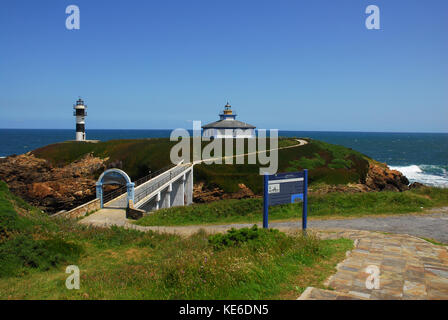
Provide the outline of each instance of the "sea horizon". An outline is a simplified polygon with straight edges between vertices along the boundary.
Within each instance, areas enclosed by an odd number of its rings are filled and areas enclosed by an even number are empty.
[[[398,170],[408,177],[411,182],[419,182],[433,186],[448,187],[448,133],[440,132],[381,132],[359,131],[317,131],[279,130],[279,136],[292,137],[307,137],[351,148],[360,152],[378,161],[386,163],[392,169]],[[74,129],[9,129],[1,128],[0,133],[0,158],[16,154],[22,154],[53,143],[74,140],[75,134]],[[168,138],[173,129],[86,129],[87,139],[105,141],[117,139]]]
[[[421,134],[444,134],[448,135],[448,131],[444,132],[438,131],[380,131],[369,131],[347,130],[302,130],[282,129],[278,129],[274,128],[270,129],[264,128],[259,129],[271,130],[275,129],[279,131],[294,132],[310,132],[347,133],[398,133]],[[86,131],[93,130],[118,130],[116,131],[125,130],[131,130],[136,131],[149,130],[147,131],[156,130],[174,130],[177,128],[153,128],[149,129],[145,128],[92,128],[86,128]],[[66,130],[75,132],[73,128],[0,128],[0,130]],[[192,131],[192,129],[188,129],[186,130]],[[258,128],[254,130],[259,130]]]

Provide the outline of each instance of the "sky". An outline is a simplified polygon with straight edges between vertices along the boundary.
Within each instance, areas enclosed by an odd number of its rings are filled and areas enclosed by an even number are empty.
[[[88,106],[86,129],[152,129],[191,128],[193,120],[201,120],[203,124],[215,121],[228,100],[240,120],[265,129],[331,131],[448,132],[448,1],[444,0],[273,0],[269,1],[167,0],[152,1],[146,0],[40,0],[1,0],[0,8],[0,128],[75,128],[72,106],[80,95]],[[368,30],[365,25],[367,5],[376,5],[380,10],[380,30]],[[77,5],[80,10],[80,30],[66,29],[67,5]]]

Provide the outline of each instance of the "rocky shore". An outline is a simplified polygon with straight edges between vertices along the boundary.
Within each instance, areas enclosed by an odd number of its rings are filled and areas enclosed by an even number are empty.
[[[21,155],[8,157],[0,160],[0,179],[6,182],[13,193],[27,201],[29,203],[51,214],[63,210],[68,210],[95,198],[95,175],[105,169],[105,161],[108,159],[101,159],[88,155],[81,159],[63,167],[54,167],[46,160],[37,158],[33,155],[29,153]]]
[[[108,158],[102,159],[88,154],[81,159],[62,167],[53,166],[47,160],[38,158],[30,153],[0,159],[0,179],[6,182],[13,193],[35,206],[50,214],[64,210],[68,210],[95,198],[95,182],[100,173],[112,164],[107,165]],[[388,190],[400,192],[410,188],[408,179],[398,171],[389,169],[385,164],[372,162],[364,183],[344,185],[331,185],[319,186],[315,191],[312,187],[309,193],[346,192],[352,193]],[[226,193],[218,187],[207,187],[201,182],[194,185],[194,202],[209,202],[224,199],[237,199],[259,197],[243,183],[238,183],[239,190],[234,193]]]

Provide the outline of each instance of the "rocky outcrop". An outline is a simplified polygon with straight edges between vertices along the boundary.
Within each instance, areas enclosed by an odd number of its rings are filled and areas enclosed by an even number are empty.
[[[427,187],[423,184],[418,182],[414,182],[409,185],[409,189],[417,189]]]
[[[383,164],[370,163],[365,185],[373,191],[381,191],[385,190],[398,191],[404,191],[409,189],[409,180],[400,172],[396,170],[390,170],[387,165]]]
[[[105,161],[108,159],[101,159],[88,154],[83,158],[64,167],[54,167],[46,160],[37,158],[33,155],[28,153],[23,155],[6,157],[0,161],[0,179],[6,182],[13,193],[21,197],[31,204],[49,213],[55,213],[62,210],[68,210],[95,198],[95,175],[105,169]]]
[[[223,199],[235,199],[252,198],[257,197],[245,184],[241,183],[237,184],[239,188],[237,192],[231,193],[227,193],[223,190],[217,187],[211,188],[207,188],[203,182],[201,182],[194,185],[193,192],[193,201],[197,203],[203,203],[215,201]]]

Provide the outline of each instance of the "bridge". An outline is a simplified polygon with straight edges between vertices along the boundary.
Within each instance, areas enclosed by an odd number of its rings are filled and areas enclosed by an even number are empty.
[[[220,158],[213,158],[199,160],[192,163],[180,163],[160,170],[136,181],[132,182],[129,176],[123,171],[119,169],[108,169],[99,177],[96,187],[97,199],[100,199],[100,208],[119,209],[128,208],[139,209],[147,212],[169,207],[188,205],[193,203],[193,166],[204,162],[216,160]],[[274,149],[257,151],[243,154],[231,155],[226,157],[222,157],[223,160],[229,158],[235,158],[263,153],[270,151],[298,147],[309,143],[305,140],[297,139],[298,144]],[[119,184],[124,186],[103,196],[103,184]]]
[[[133,182],[125,172],[119,169],[110,169],[105,171],[99,178],[96,186],[97,190],[97,198],[101,198],[101,208],[119,209],[130,207],[146,211],[150,211],[177,206],[190,205],[193,201],[193,163],[186,164],[180,163],[180,164],[166,168]],[[106,184],[121,184],[125,186],[103,196],[102,186]]]

